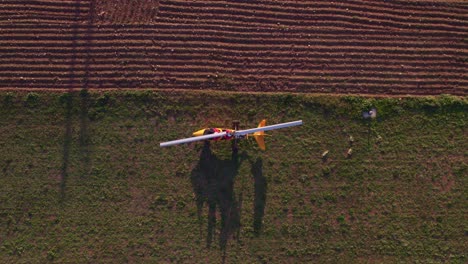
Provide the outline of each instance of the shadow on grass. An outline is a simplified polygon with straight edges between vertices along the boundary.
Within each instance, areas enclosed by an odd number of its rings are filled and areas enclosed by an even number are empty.
[[[65,191],[69,174],[68,170],[69,168],[71,147],[73,138],[73,124],[74,110],[73,104],[77,94],[69,92],[61,97],[61,100],[64,105],[65,123],[65,130],[63,142],[62,162],[61,169],[60,196],[60,201],[63,202],[65,198]],[[79,119],[80,123],[79,138],[79,144],[80,172],[82,177],[86,176],[89,172],[91,167],[91,149],[90,151],[91,143],[89,129],[89,119],[88,115],[90,104],[90,96],[86,89],[80,92],[80,102]]]
[[[89,130],[89,117],[90,99],[90,95],[87,90],[83,89],[80,93],[80,121],[79,142],[79,146],[80,156],[82,164],[82,171],[81,176],[84,177],[90,172],[91,166],[91,156],[90,158],[91,150],[91,142]]]
[[[205,142],[202,150],[200,154],[200,159],[197,165],[194,169],[191,174],[192,185],[196,196],[198,215],[200,225],[202,216],[202,208],[206,202],[208,209],[207,248],[211,247],[216,231],[216,213],[218,209],[221,217],[221,228],[219,240],[219,244],[222,250],[225,250],[228,239],[239,227],[240,221],[240,217],[239,208],[235,196],[233,187],[235,178],[239,171],[240,164],[237,152],[233,152],[231,160],[222,160],[212,153],[209,142]],[[203,229],[200,227],[200,232]]]
[[[68,81],[68,94],[65,98],[65,131],[63,145],[60,190],[60,202],[65,201],[65,190],[67,185],[70,154],[70,149],[72,140],[73,98],[73,88],[77,88],[77,84],[82,84],[81,88],[83,89],[80,93],[81,102],[80,109],[80,152],[84,166],[83,167],[86,174],[89,170],[90,166],[89,134],[88,125],[89,121],[88,116],[88,112],[90,104],[90,97],[87,91],[89,84],[90,49],[92,36],[92,28],[94,24],[95,0],[86,1],[76,0],[74,7],[74,20],[72,26],[72,55],[70,59],[70,77]],[[81,26],[80,20],[82,13],[81,8],[83,3],[88,5],[88,12],[86,30],[84,38],[86,39],[86,47],[85,70],[84,81],[80,81],[77,76],[77,57],[78,41],[84,37],[80,37],[79,30]]]
[[[254,180],[254,213],[253,226],[254,234],[257,236],[261,235],[264,212],[266,203],[267,184],[267,180],[263,175],[263,161],[261,158],[257,158],[257,160],[252,165],[251,170]]]
[[[226,255],[226,248],[229,238],[234,237],[239,238],[241,223],[242,190],[237,201],[234,189],[235,178],[239,173],[240,164],[249,157],[244,153],[240,154],[235,149],[232,153],[231,159],[225,160],[219,159],[216,155],[212,153],[209,142],[205,142],[200,154],[200,158],[196,167],[192,170],[191,175],[192,185],[196,198],[198,217],[200,228],[200,237],[203,237],[202,230],[202,210],[205,203],[208,207],[208,219],[206,241],[208,249],[212,246],[213,241],[216,237],[217,210],[220,217],[219,245],[223,253],[223,263]],[[259,235],[261,231],[266,198],[266,179],[263,175],[262,167],[263,163],[260,157],[252,164],[251,171],[255,182],[254,221],[253,225],[255,234]]]
[[[81,14],[81,1],[75,1],[74,10],[74,20],[72,26],[72,55],[70,59],[70,77],[68,81],[68,92],[67,96],[61,98],[65,98],[65,131],[63,144],[62,161],[61,171],[60,194],[60,202],[63,202],[65,199],[65,191],[67,183],[68,177],[68,172],[70,152],[70,147],[72,139],[72,96],[73,88],[77,80],[76,75],[77,53],[78,37],[79,25],[79,21]]]
[[[70,92],[65,98],[65,131],[63,145],[62,162],[61,171],[60,194],[60,202],[63,202],[65,199],[65,190],[68,178],[68,172],[70,153],[70,149],[72,138],[72,95]]]

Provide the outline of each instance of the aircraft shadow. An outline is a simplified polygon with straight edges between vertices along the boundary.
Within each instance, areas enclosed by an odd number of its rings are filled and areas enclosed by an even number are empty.
[[[239,174],[239,169],[243,161],[249,158],[245,153],[238,154],[238,151],[233,151],[230,159],[219,159],[211,150],[209,142],[205,142],[200,154],[200,158],[197,164],[191,173],[192,186],[196,197],[197,210],[200,228],[200,237],[203,237],[202,230],[202,211],[205,204],[208,208],[208,217],[206,241],[207,248],[211,248],[213,242],[216,238],[216,224],[218,220],[216,216],[220,215],[219,245],[225,256],[227,243],[230,238],[239,238],[241,223],[242,189],[237,200],[234,188],[235,177]],[[251,162],[251,170],[254,180],[255,199],[254,204],[254,221],[253,225],[255,234],[259,236],[262,226],[266,197],[266,180],[263,174],[262,168],[263,164],[262,159],[258,158],[255,162]]]

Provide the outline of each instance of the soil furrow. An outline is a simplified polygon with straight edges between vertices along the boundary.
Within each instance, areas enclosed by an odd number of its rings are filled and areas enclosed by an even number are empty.
[[[244,91],[282,91],[338,93],[425,94],[450,93],[460,95],[467,95],[468,81],[466,70],[468,59],[468,5],[462,1],[363,1],[349,0],[337,2],[321,1],[264,0],[254,1],[221,1],[143,0],[87,1],[29,0],[21,1],[5,0],[0,2],[0,88],[129,88],[206,89]]]

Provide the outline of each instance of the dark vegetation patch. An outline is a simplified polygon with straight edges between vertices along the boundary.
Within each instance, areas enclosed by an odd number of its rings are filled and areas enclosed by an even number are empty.
[[[0,92],[0,262],[66,262],[72,259],[77,262],[205,262],[216,263],[224,258],[229,262],[415,262],[466,262],[466,219],[467,123],[468,104],[466,98],[447,96],[412,98],[365,98],[353,96],[340,97],[273,94],[180,93],[143,91],[92,92],[84,91],[69,93]],[[190,136],[192,131],[207,126],[230,126],[232,120],[241,120],[241,128],[253,127],[264,117],[270,124],[301,119],[305,122],[302,127],[270,132],[273,136],[267,138],[267,152],[261,152],[252,141],[241,141],[239,153],[233,157],[230,142],[212,143],[207,150],[204,143],[160,149],[158,142]],[[375,120],[362,120],[361,112],[374,106],[379,113]]]

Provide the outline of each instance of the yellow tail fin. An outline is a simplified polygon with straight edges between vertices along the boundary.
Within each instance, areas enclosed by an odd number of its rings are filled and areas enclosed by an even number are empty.
[[[260,132],[255,132],[253,135],[260,149],[265,150],[266,148],[264,140],[265,135],[264,131],[258,131]],[[259,123],[258,127],[264,127],[266,124],[266,120],[264,119]]]

